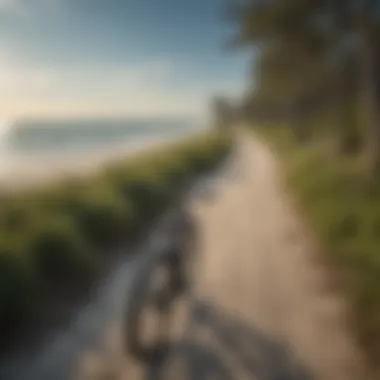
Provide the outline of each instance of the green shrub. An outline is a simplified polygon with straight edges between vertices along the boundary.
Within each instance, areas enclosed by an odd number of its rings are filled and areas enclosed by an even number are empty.
[[[145,221],[153,216],[162,208],[169,198],[169,190],[165,183],[153,169],[152,166],[144,163],[140,163],[135,167],[129,168],[121,175],[120,175],[115,184],[118,191],[124,200],[129,202],[133,207],[137,215],[139,215],[140,221]]]
[[[0,236],[3,232],[4,234],[13,233],[22,233],[29,229],[34,223],[35,218],[41,211],[38,206],[37,203],[27,197],[22,195],[14,196],[10,195],[1,205],[0,210]]]
[[[94,185],[89,187],[85,197],[79,202],[74,210],[71,210],[70,214],[73,215],[75,224],[78,230],[86,239],[90,243],[92,247],[103,247],[130,235],[133,231],[134,215],[134,211],[126,199],[124,199],[115,191],[111,188],[103,186],[98,186]]]
[[[60,218],[47,218],[40,221],[33,231],[31,231],[27,248],[37,271],[43,281],[54,284],[58,284],[62,282],[69,282],[80,278],[81,276],[89,274],[94,265],[94,259],[86,242],[81,235],[75,228],[71,220],[62,217]]]
[[[162,153],[154,160],[155,171],[166,185],[169,190],[174,186],[179,183],[186,178],[189,174],[189,169],[190,165],[185,156],[179,151],[171,151]]]
[[[30,263],[24,256],[20,246],[15,241],[11,241],[8,236],[7,240],[3,237],[0,241],[0,324],[6,324],[28,318],[38,300],[37,296],[38,292],[38,283],[36,275]]]
[[[43,194],[43,199],[41,199],[41,206],[46,208],[53,212],[56,211],[60,212],[65,211],[71,211],[76,209],[80,204],[86,196],[87,182],[76,180],[69,180],[57,188],[53,188]]]

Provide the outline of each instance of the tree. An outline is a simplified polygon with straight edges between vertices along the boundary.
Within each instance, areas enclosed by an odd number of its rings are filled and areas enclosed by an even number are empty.
[[[235,118],[234,111],[231,101],[224,97],[220,96],[215,96],[212,100],[212,106],[214,118],[214,122],[217,128],[222,129],[226,129],[230,127]]]
[[[372,0],[361,0],[362,6],[358,8],[358,1],[350,0],[248,0],[240,3],[236,1],[230,10],[231,19],[237,26],[236,44],[244,45],[255,45],[261,48],[261,83],[259,92],[276,100],[288,104],[289,110],[293,117],[293,124],[305,123],[304,119],[312,117],[329,102],[331,108],[335,113],[342,150],[345,151],[354,145],[355,135],[353,126],[352,107],[358,96],[358,80],[359,66],[364,74],[364,88],[367,95],[368,114],[371,121],[371,142],[373,163],[380,162],[380,125],[379,102],[380,98],[379,67],[379,53],[376,49],[379,33],[379,21],[375,11],[379,7],[380,2]],[[360,43],[362,50],[360,63],[356,58]]]
[[[377,1],[369,0],[361,0],[358,15],[358,33],[361,46],[361,71],[363,80],[363,84],[362,88],[367,106],[367,119],[370,125],[370,130],[368,142],[372,166],[372,170],[378,177],[380,174],[380,71],[380,53],[379,42],[380,32],[378,12],[380,7]]]

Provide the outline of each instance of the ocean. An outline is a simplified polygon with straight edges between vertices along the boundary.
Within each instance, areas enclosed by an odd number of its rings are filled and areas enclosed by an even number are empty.
[[[0,181],[3,183],[15,181],[19,183],[24,181],[37,180],[73,170],[99,166],[104,161],[127,155],[140,149],[161,142],[179,139],[195,133],[204,128],[200,122],[190,119],[168,118],[154,119],[127,119],[65,120],[23,120],[12,122],[0,123]]]

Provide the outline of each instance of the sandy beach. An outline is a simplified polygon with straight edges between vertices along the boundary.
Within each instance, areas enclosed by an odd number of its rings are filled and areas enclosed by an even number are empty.
[[[120,161],[124,159],[147,151],[153,148],[165,145],[178,140],[178,136],[172,138],[158,139],[154,141],[150,141],[139,144],[133,144],[126,142],[122,142],[114,146],[87,152],[48,157],[44,159],[40,157],[30,156],[20,156],[10,161],[5,158],[0,156],[0,189],[4,191],[19,191],[44,186],[50,183],[64,180],[70,177],[85,176],[90,176],[95,174],[107,165]]]

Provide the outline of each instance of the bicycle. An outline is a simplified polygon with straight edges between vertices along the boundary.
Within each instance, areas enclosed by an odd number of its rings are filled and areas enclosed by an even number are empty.
[[[132,294],[128,304],[125,343],[126,352],[139,360],[146,361],[155,354],[163,342],[169,338],[175,303],[190,290],[193,276],[197,235],[196,226],[194,220],[184,208],[178,209],[163,222],[164,230],[162,235],[158,234],[153,245],[156,250],[153,255],[148,255],[141,268],[138,269],[135,280],[132,286]],[[147,320],[151,325],[146,325]]]

